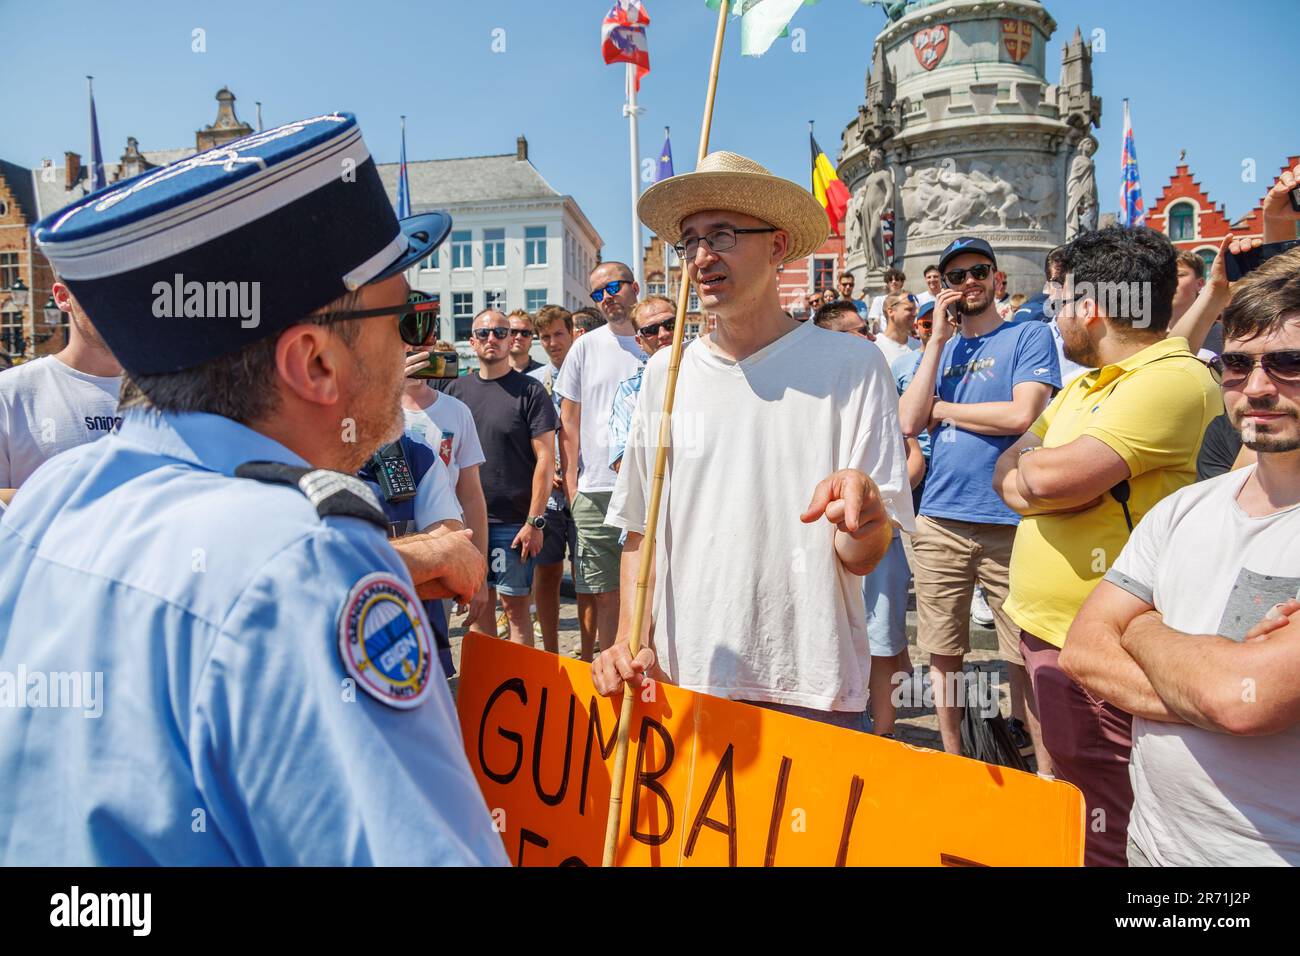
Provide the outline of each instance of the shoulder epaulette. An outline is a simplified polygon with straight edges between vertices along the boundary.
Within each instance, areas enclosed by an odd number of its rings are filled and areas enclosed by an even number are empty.
[[[387,531],[388,521],[373,492],[364,482],[354,476],[332,470],[306,468],[273,461],[249,461],[235,468],[235,476],[270,483],[278,483],[295,487],[307,497],[322,518],[329,516],[350,516],[369,521]]]

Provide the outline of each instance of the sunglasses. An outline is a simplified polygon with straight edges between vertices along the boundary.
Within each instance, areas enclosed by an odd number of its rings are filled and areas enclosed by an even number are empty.
[[[589,294],[594,303],[599,304],[606,295],[617,295],[623,285],[631,284],[632,280],[615,280]]]
[[[436,300],[422,300],[388,307],[334,313],[329,317],[336,320],[368,318],[389,315],[398,315],[399,335],[405,344],[416,346],[422,345],[427,339],[435,321],[440,303]]]
[[[917,327],[928,329],[933,329],[933,319],[924,319],[922,320],[916,320]]]
[[[943,274],[951,286],[961,285],[969,274],[980,281],[986,280],[993,270],[993,266],[989,264],[979,264],[966,269],[954,269]]]
[[[641,327],[638,331],[639,335],[647,339],[657,337],[661,328],[665,331],[672,333],[675,328],[675,318],[669,318],[656,323],[649,324]]]
[[[510,337],[515,337],[532,338],[534,334],[532,330],[520,329],[511,329],[509,333]]]
[[[1249,378],[1258,364],[1272,381],[1281,385],[1300,385],[1300,350],[1278,350],[1257,356],[1240,352],[1225,352],[1210,363],[1211,369],[1217,373],[1222,384],[1227,387],[1239,386]]]
[[[511,334],[511,330],[507,327],[491,327],[472,330],[473,337],[481,341],[485,341],[494,336],[497,340],[504,340]]]

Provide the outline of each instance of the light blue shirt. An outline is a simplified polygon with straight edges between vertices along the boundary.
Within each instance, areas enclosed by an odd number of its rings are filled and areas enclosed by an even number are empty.
[[[435,668],[429,697],[411,710],[386,706],[347,677],[339,650],[342,612],[361,579],[377,573],[407,589],[412,580],[378,526],[353,516],[322,517],[298,488],[233,477],[236,466],[253,459],[307,465],[279,443],[228,419],[209,415],[133,412],[127,413],[119,433],[52,458],[33,475],[0,521],[0,865],[160,865],[503,864],[508,861],[467,761],[450,695]],[[68,674],[82,676],[79,700]]]
[[[627,442],[645,368],[643,362],[634,375],[620,383],[612,403],[609,420],[609,464],[611,468],[623,457]]]

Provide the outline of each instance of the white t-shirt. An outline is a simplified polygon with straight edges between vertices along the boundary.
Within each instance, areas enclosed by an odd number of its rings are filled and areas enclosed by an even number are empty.
[[[1130,774],[1135,795],[1128,835],[1149,859],[1160,865],[1187,866],[1300,865],[1300,724],[1273,735],[1244,737],[1134,717]],[[1300,505],[1266,517],[1248,517],[1235,500],[1254,465],[1185,487],[1161,501],[1140,522],[1105,579],[1156,607],[1167,626],[1189,634],[1217,634],[1240,642],[1272,605],[1296,596],[1300,585]]]
[[[899,357],[911,351],[915,351],[921,347],[921,341],[909,336],[905,345],[900,345],[883,333],[876,335],[875,344],[884,354],[888,365],[892,365],[893,361]]]
[[[120,424],[117,407],[121,376],[94,376],[75,370],[55,356],[44,356],[0,373],[0,488],[20,487],[38,467],[56,454],[106,435]]]
[[[927,290],[916,295],[915,297],[918,308],[928,302],[932,302],[936,300],[936,296],[929,292],[927,287]]]
[[[414,514],[415,530],[422,531],[438,521],[447,520],[463,521],[463,512],[454,492],[454,487],[449,478],[449,471],[446,465],[439,459],[420,479],[414,504]]]
[[[860,578],[844,569],[833,549],[834,527],[823,518],[806,525],[799,520],[819,481],[842,468],[859,468],[877,483],[889,515],[910,532],[914,522],[896,387],[881,352],[866,340],[804,324],[738,364],[716,355],[701,338],[684,350],[677,387],[658,532],[654,602],[655,640],[659,661],[676,684],[724,698],[791,704],[830,711],[862,711],[866,705],[870,656]],[[625,454],[606,522],[630,531],[644,533],[655,450],[670,353],[665,348],[648,362]]]
[[[447,393],[438,393],[438,397],[432,405],[420,410],[404,409],[407,433],[420,440],[436,451],[446,467],[452,488],[456,487],[461,469],[482,464],[485,460],[471,410],[462,401]]]
[[[609,467],[608,422],[614,398],[620,384],[635,374],[638,368],[648,358],[634,336],[617,336],[607,325],[578,337],[566,357],[553,390],[563,398],[581,404],[579,446],[580,470],[577,491],[584,493],[611,491],[615,487],[616,473]]]

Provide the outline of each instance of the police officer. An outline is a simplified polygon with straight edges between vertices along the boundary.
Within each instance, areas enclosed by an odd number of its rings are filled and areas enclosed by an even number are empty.
[[[35,236],[124,368],[121,432],[50,459],[18,492],[0,528],[0,864],[504,864],[506,856],[465,756],[452,701],[439,671],[420,597],[470,597],[483,582],[484,561],[465,532],[406,536],[401,557],[388,543],[378,501],[354,474],[376,449],[401,433],[402,339],[420,341],[402,272],[446,238],[449,217],[431,213],[398,222],[352,115],[330,114],[267,130],[103,190],[37,224]]]

